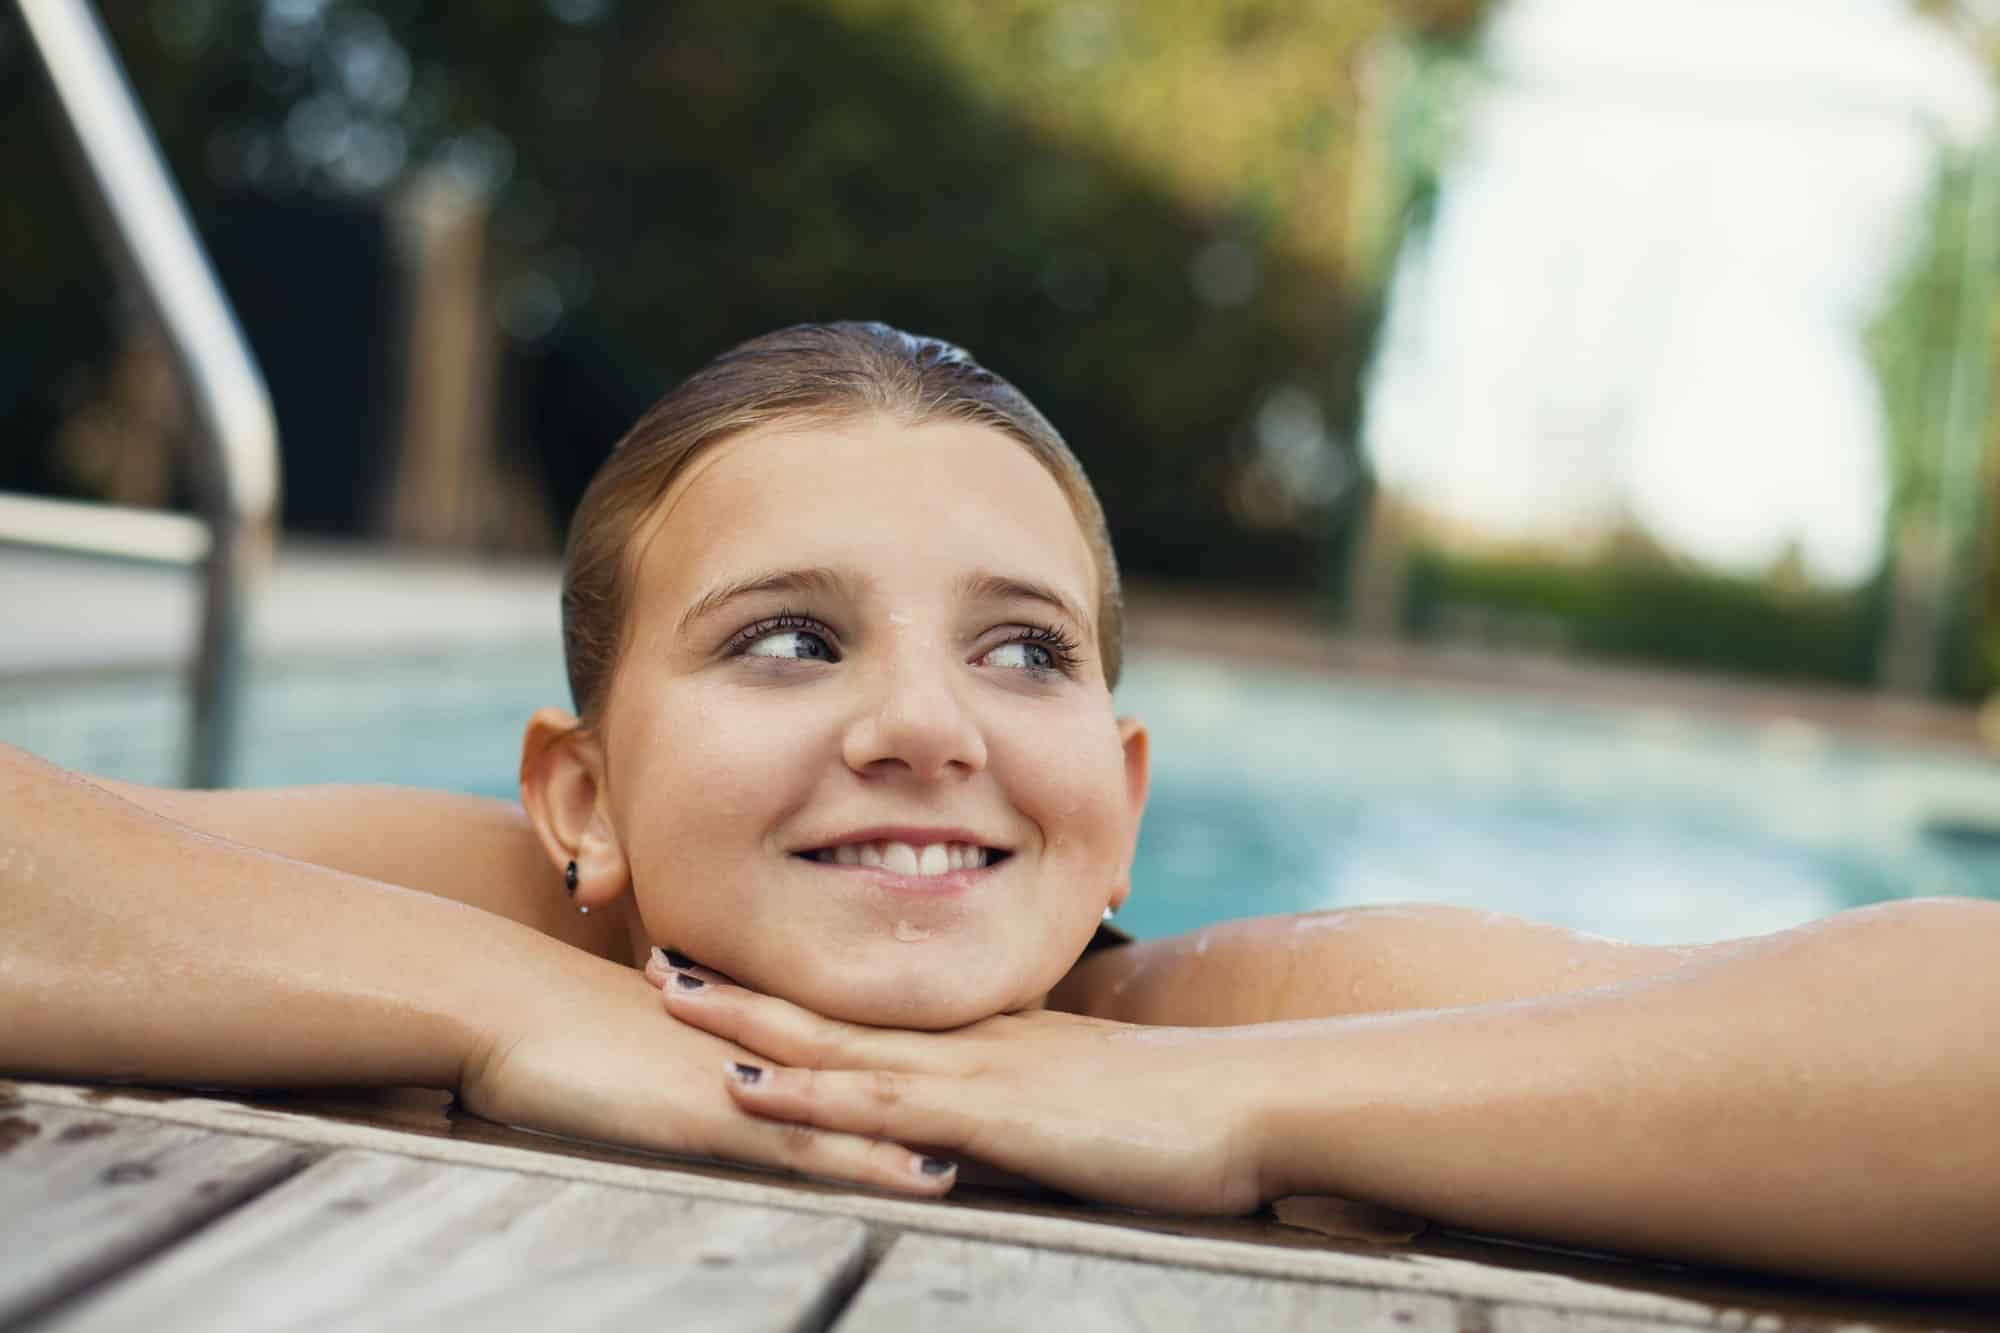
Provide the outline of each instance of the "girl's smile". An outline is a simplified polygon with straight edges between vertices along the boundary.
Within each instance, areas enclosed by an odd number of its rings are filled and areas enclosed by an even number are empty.
[[[1008,857],[1007,850],[981,841],[979,835],[957,829],[876,828],[831,838],[791,854],[818,866],[876,870],[878,880],[892,890],[936,893],[962,890]]]

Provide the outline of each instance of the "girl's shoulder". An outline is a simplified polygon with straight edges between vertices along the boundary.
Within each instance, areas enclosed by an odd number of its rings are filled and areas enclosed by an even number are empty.
[[[1220,922],[1177,936],[1089,949],[1048,997],[1049,1008],[1126,1022],[1180,1026],[1218,1026],[1457,1006],[1545,996],[1652,976],[1678,967],[1701,951],[1631,945],[1479,910],[1437,904],[1349,908]]]

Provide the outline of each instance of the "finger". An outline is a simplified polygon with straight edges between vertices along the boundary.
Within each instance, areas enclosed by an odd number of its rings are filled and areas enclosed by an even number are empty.
[[[805,1175],[936,1198],[949,1192],[957,1180],[956,1164],[946,1159],[915,1152],[894,1142],[766,1119],[743,1120],[718,1150],[718,1154],[740,1161],[776,1167]]]
[[[918,1142],[963,1154],[972,1148],[980,1125],[954,1101],[954,1080],[882,1070],[832,1071],[730,1062],[725,1069],[727,1088],[739,1107],[754,1115],[875,1140]]]
[[[675,975],[683,971],[709,982],[724,985],[738,985],[726,975],[696,963],[685,955],[655,946],[649,953],[643,972],[646,979],[657,987],[663,988],[671,984]]]
[[[934,1038],[829,1020],[786,1001],[733,986],[712,984],[694,973],[681,972],[662,990],[666,1007],[677,1019],[787,1065],[818,1068],[865,1067],[891,1069],[918,1069],[934,1066],[936,1058],[924,1059],[926,1043]]]

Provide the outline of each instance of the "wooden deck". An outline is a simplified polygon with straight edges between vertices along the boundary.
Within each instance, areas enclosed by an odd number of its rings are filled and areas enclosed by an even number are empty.
[[[0,1329],[526,1329],[659,1326],[726,1330],[1307,1329],[1468,1333],[1705,1328],[1765,1332],[1863,1327],[2000,1329],[2000,1310],[1511,1247],[1438,1233],[1381,1245],[1261,1219],[1215,1222],[1116,1212],[994,1188],[963,1187],[946,1203],[916,1202],[702,1162],[671,1160],[519,1132],[452,1112],[443,1094],[403,1093],[240,1099],[141,1090],[0,1083]]]

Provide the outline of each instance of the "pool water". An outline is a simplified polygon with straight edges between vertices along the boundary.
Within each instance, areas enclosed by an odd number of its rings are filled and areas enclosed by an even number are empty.
[[[1788,722],[1755,727],[1644,709],[1617,709],[1368,682],[1176,657],[1141,657],[1130,663],[1118,706],[1146,718],[1153,734],[1154,786],[1135,871],[1135,894],[1119,921],[1136,935],[1166,934],[1223,917],[1395,901],[1443,901],[1529,916],[1620,938],[1667,944],[1780,929],[1853,904],[1932,893],[2000,897],[2000,765],[1968,753],[1864,744]],[[251,785],[378,780],[511,796],[521,724],[536,706],[567,701],[559,656],[542,645],[364,663],[291,661],[255,675],[239,782]],[[0,739],[85,771],[157,783],[175,778],[182,702],[169,679],[146,675],[10,684],[0,699]]]
[[[1618,938],[1671,944],[1777,930],[1864,902],[1934,894],[2000,897],[2000,766],[1970,754],[1860,744],[1791,722],[1755,727],[1661,711],[1607,708],[1236,669],[1187,661],[1149,664],[1121,704],[1150,718],[1159,759],[1137,876],[1151,902],[1133,904],[1133,925],[1150,933],[1225,915],[1397,901],[1444,901],[1543,919]]]

